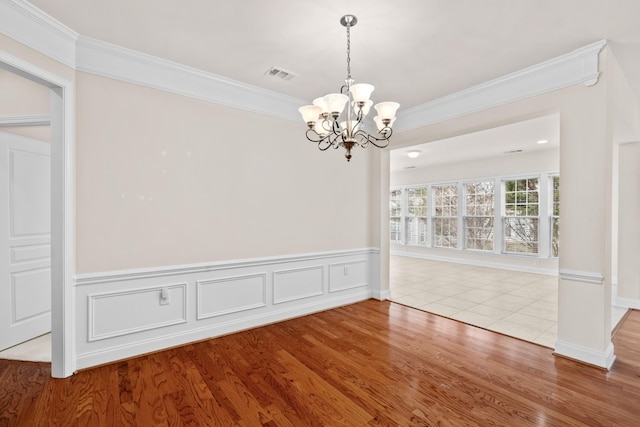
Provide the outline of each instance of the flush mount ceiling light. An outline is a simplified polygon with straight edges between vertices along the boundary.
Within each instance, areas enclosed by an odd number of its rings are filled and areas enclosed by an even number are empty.
[[[392,127],[399,104],[395,102],[385,102],[377,103],[374,107],[379,114],[373,118],[379,132],[376,136],[365,131],[365,124],[364,120],[374,102],[369,99],[375,87],[365,83],[354,84],[354,80],[351,76],[350,53],[350,29],[357,24],[357,18],[353,15],[345,15],[340,20],[341,24],[346,27],[347,39],[347,77],[339,93],[332,93],[315,99],[312,104],[298,108],[308,127],[306,134],[307,139],[317,144],[320,150],[325,151],[331,147],[335,148],[342,147],[346,150],[345,157],[350,161],[352,148],[357,145],[364,148],[370,143],[379,148],[387,148],[392,131]],[[346,107],[345,119],[339,119]]]
[[[411,151],[407,151],[406,153],[409,158],[417,158],[421,153],[421,151],[419,150],[409,150]]]

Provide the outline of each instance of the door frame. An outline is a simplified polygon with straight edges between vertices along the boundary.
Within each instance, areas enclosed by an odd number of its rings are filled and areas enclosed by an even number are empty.
[[[75,271],[75,151],[74,147],[75,107],[74,83],[1,50],[0,51],[0,67],[46,87],[50,88],[51,96],[51,253],[51,309],[52,357],[51,372],[53,377],[62,378],[72,375],[75,370],[75,298],[73,284],[73,275]]]

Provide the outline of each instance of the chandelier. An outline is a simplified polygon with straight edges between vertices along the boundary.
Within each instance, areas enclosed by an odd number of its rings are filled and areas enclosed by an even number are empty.
[[[367,147],[369,143],[379,148],[387,148],[392,131],[392,127],[399,104],[395,102],[385,102],[377,103],[374,107],[378,114],[373,119],[377,128],[377,135],[368,133],[365,129],[364,120],[373,104],[370,96],[374,89],[373,85],[362,83],[355,84],[351,76],[350,53],[350,29],[357,24],[357,18],[353,15],[345,15],[339,21],[346,28],[347,38],[347,77],[339,93],[332,93],[315,99],[311,105],[300,107],[299,111],[308,127],[306,134],[307,139],[317,144],[321,152],[331,148],[343,147],[346,151],[345,156],[349,162],[352,156],[351,151],[354,146]],[[345,120],[339,119],[346,107]]]

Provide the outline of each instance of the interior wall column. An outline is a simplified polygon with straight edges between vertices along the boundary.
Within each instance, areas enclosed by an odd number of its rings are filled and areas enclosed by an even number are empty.
[[[555,353],[608,369],[612,366],[615,360],[614,348],[611,339],[611,291],[612,217],[613,135],[609,104],[607,75],[603,72],[597,84],[581,89],[580,95],[571,100],[571,105],[565,105],[561,112],[560,137],[560,233],[558,331]],[[601,66],[606,63],[606,51],[602,51],[600,58]]]
[[[619,194],[618,229],[623,231],[618,235],[618,278],[616,303],[621,306],[631,308],[640,309],[640,220],[640,195],[638,191],[638,183],[640,183],[640,142],[619,144]]]

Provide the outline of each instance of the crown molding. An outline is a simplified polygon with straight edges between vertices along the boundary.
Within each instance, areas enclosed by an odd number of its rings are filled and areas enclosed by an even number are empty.
[[[45,13],[25,0],[0,0],[0,26],[2,33],[74,69],[224,105],[293,121],[300,122],[298,108],[307,101],[226,78],[191,67],[115,45],[80,35]],[[394,129],[396,133],[411,130],[537,95],[576,84],[593,85],[599,80],[598,53],[607,45],[605,39],[558,57],[490,81],[400,112]]]
[[[583,84],[589,86],[595,85],[599,79],[598,54],[606,46],[607,40],[601,40],[563,55],[507,75],[403,111],[399,112],[394,131],[401,132],[415,129],[523,99],[577,84]]]
[[[22,0],[0,0],[0,24],[1,32],[13,39],[72,68],[76,67],[75,62],[77,33],[26,1]]]
[[[298,109],[305,101],[210,73],[191,67],[84,36],[79,36],[77,43],[77,70],[141,85],[249,111],[265,114],[289,120],[300,121]]]

